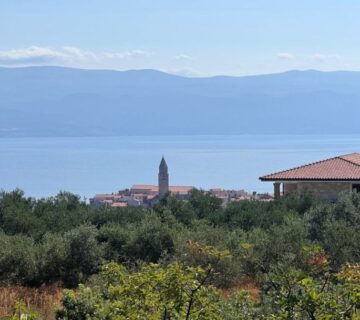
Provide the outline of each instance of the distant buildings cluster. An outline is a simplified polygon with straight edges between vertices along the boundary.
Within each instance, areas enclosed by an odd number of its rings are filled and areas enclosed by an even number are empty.
[[[158,177],[158,185],[149,185],[135,184],[129,189],[120,190],[116,193],[108,194],[96,194],[94,197],[90,199],[90,204],[94,207],[107,206],[116,208],[130,206],[138,206],[151,207],[168,193],[181,200],[189,200],[190,192],[196,187],[190,186],[169,186],[169,176],[167,163],[163,157],[160,163]],[[222,200],[224,204],[231,202],[249,199],[256,199],[265,200],[273,198],[268,194],[258,194],[254,193],[250,194],[243,190],[224,190],[219,188],[215,188],[208,191]]]
[[[312,163],[260,177],[260,181],[272,181],[274,184],[274,194],[258,194],[254,192],[250,194],[243,190],[225,190],[218,188],[208,190],[208,192],[221,199],[224,205],[231,202],[254,199],[266,201],[280,198],[285,195],[306,192],[321,200],[325,200],[336,201],[340,194],[352,192],[360,193],[360,153],[352,153]],[[91,206],[107,206],[111,207],[142,206],[151,207],[163,197],[169,193],[182,200],[188,200],[193,186],[169,186],[169,177],[168,168],[165,159],[162,158],[159,168],[158,185],[134,185],[129,189],[122,190],[115,194],[97,194],[90,200]]]

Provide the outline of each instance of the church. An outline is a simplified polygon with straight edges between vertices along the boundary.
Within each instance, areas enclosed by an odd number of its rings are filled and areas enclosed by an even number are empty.
[[[97,194],[92,198],[90,199],[90,203],[93,207],[106,206],[118,208],[118,207],[131,206],[140,206],[151,207],[168,194],[170,194],[182,200],[186,200],[189,198],[190,192],[195,187],[191,186],[169,186],[169,172],[167,164],[164,157],[162,157],[159,167],[158,176],[158,185],[150,185],[136,184],[132,186],[130,190],[128,189],[121,190],[117,193],[107,194]]]
[[[158,180],[158,184],[159,196],[161,198],[165,196],[169,191],[169,179],[168,166],[163,156],[159,166]]]
[[[158,185],[144,185],[136,184],[132,186],[130,191],[133,196],[139,196],[145,200],[149,201],[153,203],[159,200],[167,194],[169,193],[181,199],[185,200],[188,198],[190,191],[195,188],[192,186],[169,186],[169,173],[168,166],[164,157],[162,157],[159,167],[158,178]]]

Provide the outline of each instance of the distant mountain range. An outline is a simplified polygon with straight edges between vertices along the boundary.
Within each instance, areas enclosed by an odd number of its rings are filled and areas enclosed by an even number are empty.
[[[86,70],[57,67],[29,67],[25,68],[0,68],[0,137],[21,136],[94,136],[117,135],[170,135],[211,134],[255,134],[360,133],[360,72],[290,71],[286,73],[240,77],[230,77],[222,76],[206,78],[187,78],[150,70],[126,71]]]

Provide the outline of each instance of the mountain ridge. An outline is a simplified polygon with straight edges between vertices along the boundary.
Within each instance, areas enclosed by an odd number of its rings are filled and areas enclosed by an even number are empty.
[[[360,113],[360,72],[348,71],[323,72],[314,70],[301,71],[293,70],[282,73],[236,77],[226,76],[191,78],[170,74],[151,69],[122,71],[110,70],[94,70],[59,67],[40,67],[9,68],[0,67],[0,137],[132,135],[227,134],[267,134],[360,133],[360,128],[357,123]]]

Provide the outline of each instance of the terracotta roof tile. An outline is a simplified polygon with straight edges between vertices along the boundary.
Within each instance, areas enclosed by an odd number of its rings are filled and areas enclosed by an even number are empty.
[[[187,193],[191,191],[191,190],[195,188],[192,186],[169,186],[169,191],[175,193]],[[152,185],[133,185],[131,188],[132,191],[137,190],[148,190],[154,192],[158,192],[158,186]]]
[[[152,185],[144,185],[136,184],[131,187],[132,191],[133,189],[137,190],[139,189],[144,190],[148,190],[156,192],[158,191],[158,186]]]
[[[169,191],[175,193],[187,193],[191,191],[191,190],[195,188],[192,186],[169,186]]]
[[[94,197],[94,198],[99,199],[110,199],[114,198],[114,195],[112,194],[96,194]]]
[[[265,181],[276,181],[299,180],[331,180],[335,181],[344,180],[356,180],[360,181],[360,153],[351,153],[353,154],[344,155],[321,161],[312,163],[291,169],[275,173],[260,177],[260,180]]]
[[[349,154],[341,156],[339,157],[341,158],[348,161],[360,166],[360,154],[358,153],[351,153],[353,154]]]

